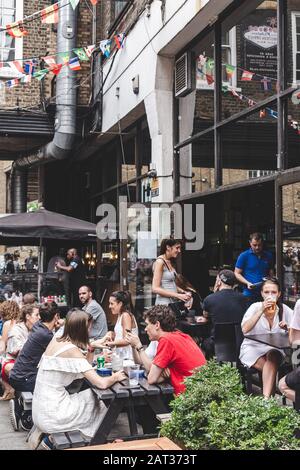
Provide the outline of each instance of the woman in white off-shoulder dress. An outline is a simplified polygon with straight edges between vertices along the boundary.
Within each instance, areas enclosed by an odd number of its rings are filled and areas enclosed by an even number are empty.
[[[88,352],[86,359],[81,350],[88,347],[88,338],[89,316],[85,311],[73,310],[67,314],[63,337],[59,338],[55,337],[49,344],[40,362],[33,396],[32,409],[33,423],[44,433],[50,433],[75,430],[80,430],[86,437],[93,437],[102,419],[106,408],[95,396],[91,389],[70,395],[65,388],[76,379],[85,377],[91,383],[101,389],[108,388],[118,381],[124,380],[125,376],[121,370],[110,377],[103,378],[98,376],[89,362],[92,358],[92,351]]]

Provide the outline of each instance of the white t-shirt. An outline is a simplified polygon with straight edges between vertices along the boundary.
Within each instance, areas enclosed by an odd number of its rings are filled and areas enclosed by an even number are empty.
[[[296,303],[294,309],[293,314],[290,325],[289,326],[295,330],[299,330],[300,332],[300,298]]]
[[[154,357],[156,356],[158,344],[158,341],[151,341],[147,348],[146,348],[145,352],[149,358],[153,361]]]
[[[253,366],[259,358],[265,355],[269,350],[275,349],[279,351],[284,357],[285,355],[283,351],[268,345],[249,339],[245,337],[240,350],[240,359],[242,363],[249,367]],[[246,334],[251,335],[257,335],[271,333],[278,333],[280,332],[284,334],[284,330],[279,327],[278,307],[273,321],[273,325],[271,329],[268,321],[264,314],[259,319],[253,328]],[[262,302],[255,302],[247,310],[242,320],[242,327],[261,307]],[[288,326],[290,326],[293,314],[293,312],[287,305],[283,304],[283,311],[282,320],[286,322]]]

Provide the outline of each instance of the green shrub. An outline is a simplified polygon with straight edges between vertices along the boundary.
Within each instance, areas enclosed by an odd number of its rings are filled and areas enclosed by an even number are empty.
[[[294,430],[300,427],[300,416],[291,408],[279,406],[275,399],[266,400],[262,397],[249,397],[243,393],[239,374],[236,368],[232,367],[228,364],[220,365],[213,361],[209,361],[206,366],[202,367],[191,376],[185,380],[186,392],[175,398],[171,405],[172,409],[171,419],[162,425],[161,434],[181,443],[185,447],[192,450],[203,449],[230,449],[234,450],[241,449],[300,449],[300,441],[294,438]]]
[[[205,434],[210,414],[210,405],[212,402],[221,403],[222,400],[232,397],[239,397],[243,393],[238,370],[227,364],[220,366],[214,361],[209,361],[206,365],[202,367],[191,376],[185,380],[186,388],[186,392],[180,395],[171,403],[172,411],[172,416],[171,420],[164,423],[161,430],[161,434],[171,438],[182,443],[189,449],[207,448],[207,438]]]
[[[280,406],[275,399],[265,399],[261,396],[249,396],[245,395],[238,400],[231,399],[223,402],[218,405],[215,403],[210,404],[210,416],[206,432],[210,443],[211,448],[223,450],[285,450],[300,449],[300,441],[294,437],[294,433],[295,429],[300,428],[300,416],[292,408]]]

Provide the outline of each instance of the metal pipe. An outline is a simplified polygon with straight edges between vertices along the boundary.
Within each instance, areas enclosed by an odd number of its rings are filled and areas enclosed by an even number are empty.
[[[44,164],[52,161],[65,159],[69,156],[75,142],[76,126],[76,103],[77,105],[76,95],[77,91],[75,87],[76,83],[76,73],[67,66],[64,66],[61,71],[57,76],[56,83],[56,103],[55,132],[53,140],[45,146],[40,149],[36,154],[19,159],[12,165],[16,168],[24,168],[40,164]],[[78,6],[74,11],[69,0],[62,0],[61,7],[59,10],[59,19],[57,35],[57,53],[69,52],[76,47],[77,27],[77,14]],[[63,59],[59,57],[58,62],[63,63]]]
[[[27,211],[27,170],[21,170],[12,168],[11,175],[11,211],[14,213],[21,213]]]

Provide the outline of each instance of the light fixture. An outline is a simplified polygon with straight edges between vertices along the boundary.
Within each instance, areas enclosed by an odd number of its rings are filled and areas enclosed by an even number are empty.
[[[132,80],[133,93],[136,94],[140,93],[139,92],[139,75],[136,75]]]

